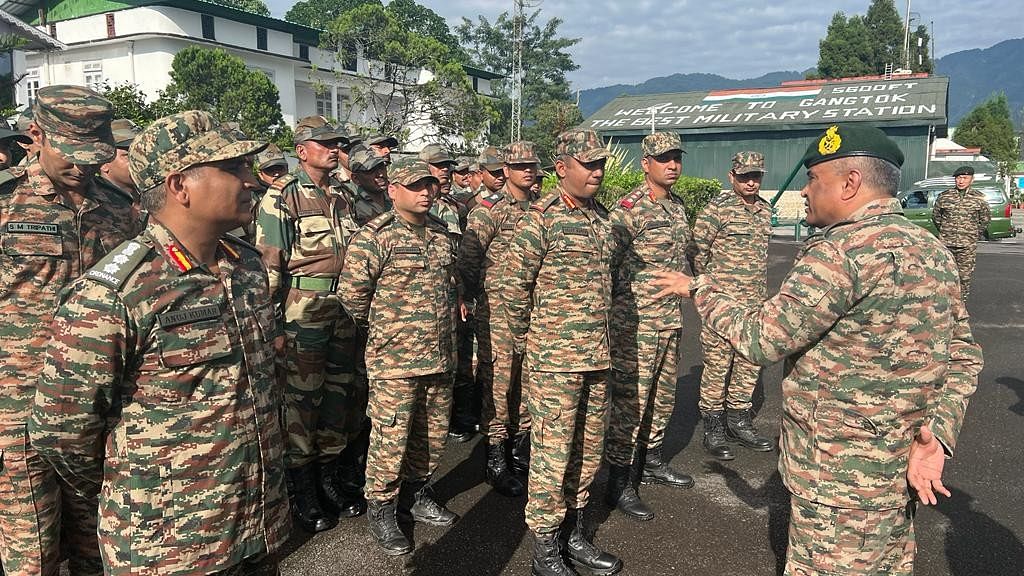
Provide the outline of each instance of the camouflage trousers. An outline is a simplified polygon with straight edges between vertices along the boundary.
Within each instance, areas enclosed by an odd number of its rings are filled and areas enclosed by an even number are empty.
[[[738,410],[749,409],[752,405],[751,399],[760,373],[760,367],[750,362],[735,352],[730,343],[719,336],[706,326],[702,326],[700,336],[704,366],[701,380],[699,406],[700,411],[720,411],[726,408]]]
[[[973,273],[976,265],[976,257],[977,245],[960,247],[956,246],[947,246],[953,256],[957,266],[960,281],[962,302],[966,304],[970,291]]]
[[[531,455],[528,486],[528,498],[525,511],[526,524],[535,533],[546,533],[557,529],[564,519],[567,509],[583,509],[589,500],[589,488],[601,464],[606,422],[605,417],[608,403],[607,369],[589,372],[561,373],[531,371],[528,403],[533,419],[531,434]]]
[[[97,534],[98,498],[78,495],[31,446],[25,426],[0,427],[0,559],[5,575],[57,575],[60,561],[68,558],[70,573],[76,575],[102,575],[103,571]]]
[[[428,480],[436,469],[442,457],[448,431],[453,383],[453,373],[442,373],[408,378],[370,380],[369,415],[372,425],[367,461],[366,482],[364,492],[368,500],[386,501],[397,497],[402,481],[416,482]]]
[[[791,510],[785,576],[912,576],[916,547],[913,523],[916,505],[912,502],[903,508],[884,510],[864,510],[837,508],[808,501],[791,495]]]
[[[660,331],[637,331],[632,349],[633,362],[622,362],[618,368],[612,370],[610,375],[611,405],[606,448],[606,456],[611,465],[630,466],[638,448],[658,448],[662,446],[668,422],[674,409],[677,377],[677,366],[680,329]]]
[[[287,442],[285,456],[288,468],[300,467],[315,461],[328,461],[338,456],[349,442],[358,436],[363,427],[367,397],[367,383],[363,372],[358,371],[358,344],[355,325],[341,307],[340,300],[333,294],[292,288],[289,292],[284,309],[286,343],[285,366],[284,423]]]
[[[241,563],[230,568],[213,573],[211,576],[279,576],[281,572],[279,568],[277,558],[264,556],[256,559],[247,559]]]
[[[476,315],[477,365],[477,380],[482,387],[483,406],[481,428],[488,436],[490,443],[495,444],[507,440],[511,434],[530,431],[532,419],[525,400],[526,395],[523,384],[529,381],[523,355],[513,353],[513,337],[507,327],[503,310],[498,308],[492,312],[488,297],[484,293],[477,301]]]

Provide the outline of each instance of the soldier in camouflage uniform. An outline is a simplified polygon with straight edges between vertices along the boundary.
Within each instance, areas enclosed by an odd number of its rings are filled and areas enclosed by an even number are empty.
[[[770,205],[758,195],[765,170],[764,156],[757,152],[740,152],[733,156],[729,179],[733,189],[717,195],[699,214],[693,228],[692,241],[687,254],[695,274],[714,273],[746,302],[753,304],[765,299],[767,290],[767,253],[772,231]],[[701,380],[699,406],[704,422],[703,447],[718,460],[730,460],[736,457],[726,441],[736,442],[754,451],[771,451],[773,442],[759,434],[754,425],[751,400],[761,369],[736,353],[730,345],[707,327],[703,325],[700,336],[704,359],[704,368]]]
[[[593,197],[601,186],[608,152],[595,131],[574,129],[557,136],[555,168],[559,178],[559,187],[533,204],[528,212],[520,219],[507,258],[504,304],[515,353],[524,353],[529,367],[528,404],[533,418],[526,522],[535,537],[532,573],[539,576],[572,574],[560,556],[559,530],[569,508],[576,517],[566,550],[571,561],[597,574],[614,574],[623,568],[621,560],[597,548],[590,540],[583,513],[589,497],[589,487],[601,464],[607,403],[607,372],[609,367],[608,326],[612,287],[609,264],[613,241],[606,211]]]
[[[124,196],[131,205],[135,216],[139,222],[138,231],[145,227],[148,216],[142,208],[139,194],[131,177],[128,165],[128,149],[141,129],[135,123],[127,119],[116,119],[110,122],[116,150],[116,156],[112,161],[101,166],[97,179],[98,185],[107,188],[113,193]]]
[[[295,148],[300,164],[293,174],[276,180],[262,199],[256,222],[256,242],[268,271],[271,294],[283,317],[286,340],[285,368],[284,421],[287,443],[285,455],[292,492],[292,509],[301,528],[313,533],[334,527],[333,512],[349,517],[361,514],[364,506],[360,495],[346,488],[339,456],[349,441],[355,438],[363,427],[366,387],[356,376],[356,329],[350,318],[343,313],[336,291],[347,242],[355,227],[347,217],[348,204],[330,179],[330,173],[337,165],[337,143],[344,139],[321,116],[303,118],[295,128]]]
[[[455,321],[458,293],[455,271],[455,244],[444,223],[428,213],[439,184],[424,162],[406,158],[395,165],[388,191],[395,209],[372,220],[353,237],[347,254],[339,292],[346,309],[368,333],[365,358],[370,382],[369,416],[372,424],[365,493],[369,502],[369,529],[387,555],[400,555],[412,551],[412,545],[398,527],[396,513],[408,511],[413,520],[439,526],[450,526],[458,518],[435,500],[429,482],[442,456],[447,431],[455,363]],[[402,485],[415,501],[408,509],[397,502]]]
[[[279,416],[279,390],[274,374],[274,342],[280,332],[259,254],[252,246],[224,234],[250,217],[252,190],[257,186],[248,157],[266,144],[236,140],[208,112],[188,111],[157,120],[139,134],[129,153],[130,168],[151,218],[145,232],[115,248],[64,293],[54,319],[52,343],[47,352],[30,426],[32,443],[81,494],[100,495],[98,532],[105,575],[173,575],[250,573],[287,540],[289,528]]]
[[[15,124],[15,129],[20,133],[24,135],[26,139],[15,139],[16,144],[22,148],[25,154],[19,163],[19,166],[27,165],[30,161],[34,160],[39,151],[39,143],[35,141],[29,129],[33,121],[33,110],[32,106],[27,106],[18,117]]]
[[[351,215],[356,224],[361,227],[376,217],[391,210],[392,204],[387,192],[389,182],[388,177],[388,164],[384,158],[378,155],[373,151],[360,145],[352,148],[350,157],[353,174],[353,180],[348,184],[349,194],[352,200]],[[362,173],[356,176],[356,172]]]
[[[522,141],[509,145],[504,151],[506,183],[502,190],[484,197],[469,215],[465,241],[460,249],[459,270],[466,291],[465,300],[475,302],[477,349],[476,381],[482,387],[483,403],[483,430],[488,436],[486,479],[500,493],[510,496],[520,496],[525,486],[513,473],[525,474],[528,469],[528,454],[530,419],[522,393],[523,357],[515,352],[502,304],[504,281],[502,270],[518,222],[537,198],[529,191],[540,166],[532,142]],[[519,470],[510,470],[505,448],[511,434],[515,434],[513,445],[520,466]]]
[[[663,456],[662,447],[667,426],[675,405],[676,371],[682,323],[681,299],[675,298],[653,299],[657,289],[650,284],[654,271],[665,270],[682,271],[686,266],[686,249],[691,237],[683,200],[670,191],[681,174],[683,148],[679,136],[672,132],[659,132],[645,137],[642,143],[641,166],[645,174],[644,182],[619,202],[610,215],[615,245],[612,259],[613,273],[613,297],[611,321],[611,405],[606,454],[610,467],[607,502],[633,518],[650,521],[655,514],[639,497],[636,485],[642,481],[690,489],[694,483],[692,477],[673,470]]]
[[[961,293],[965,306],[969,295],[972,277],[976,261],[976,252],[978,239],[983,236],[991,219],[991,210],[983,194],[971,188],[974,176],[974,169],[970,166],[961,166],[954,171],[955,187],[942,192],[935,200],[932,211],[933,222],[939,234],[940,241],[950,250],[957,264],[961,286]]]
[[[768,366],[793,354],[794,366],[784,380],[780,473],[792,496],[786,571],[789,576],[846,575],[912,575],[915,549],[911,487],[923,504],[936,504],[935,492],[950,496],[940,481],[945,459],[952,456],[967,404],[983,365],[981,350],[972,337],[952,257],[931,234],[906,219],[896,198],[903,156],[896,144],[877,128],[849,124],[832,126],[808,148],[802,163],[808,168],[808,183],[801,193],[806,198],[808,223],[824,230],[808,239],[776,297],[751,304],[732,290],[721,272],[710,272],[690,282],[684,274],[668,273],[656,281],[666,294],[692,294],[701,319],[751,361]]]
[[[399,142],[395,137],[387,135],[375,134],[365,139],[365,146],[383,158],[389,166],[392,162],[391,152],[395,150],[399,147]]]
[[[472,162],[471,158],[464,157],[460,157],[452,167],[451,172],[452,186],[451,193],[463,206],[472,194],[472,189],[470,185],[470,169]]]
[[[4,391],[0,405],[0,559],[6,574],[56,574],[60,555],[69,557],[73,574],[102,574],[96,535],[96,494],[80,494],[28,443],[27,426],[59,293],[117,245],[138,232],[138,223],[124,195],[96,185],[95,173],[115,155],[110,126],[113,105],[90,89],[76,86],[55,85],[38,90],[28,134],[38,145],[38,153],[23,167],[14,167],[0,174],[0,304],[5,320],[0,331],[0,384]]]
[[[10,167],[13,163],[14,154],[16,150],[21,151],[22,147],[31,143],[31,139],[22,133],[8,129],[4,127],[0,127],[0,170]]]
[[[283,152],[275,144],[271,143],[265,149],[256,156],[255,165],[257,172],[257,177],[263,186],[263,190],[256,202],[258,204],[262,197],[262,195],[278,178],[282,177],[288,173],[288,162]]]

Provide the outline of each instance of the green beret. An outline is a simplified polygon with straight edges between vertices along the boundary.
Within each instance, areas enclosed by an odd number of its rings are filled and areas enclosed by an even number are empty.
[[[959,167],[953,172],[953,176],[955,177],[963,175],[974,175],[975,171],[973,167],[968,165],[964,165]]]
[[[811,143],[802,159],[804,166],[808,168],[820,163],[840,158],[858,156],[880,158],[900,168],[904,161],[904,155],[895,142],[879,129],[874,127],[856,124],[837,124],[829,127],[824,134]]]

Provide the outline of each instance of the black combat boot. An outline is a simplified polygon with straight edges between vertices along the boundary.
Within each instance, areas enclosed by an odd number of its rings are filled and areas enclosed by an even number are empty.
[[[636,473],[636,466],[630,466],[610,465],[609,476],[605,501],[608,505],[618,509],[626,515],[641,521],[653,520],[655,514],[641,499],[638,494],[635,483]]]
[[[470,383],[461,383],[453,389],[451,422],[449,432],[449,438],[461,443],[471,440],[479,428],[479,421],[474,409],[474,386]]]
[[[725,461],[733,460],[736,456],[727,443],[725,428],[725,416],[723,411],[708,411],[702,413],[704,425],[704,433],[703,446],[708,453],[718,460]]]
[[[600,576],[609,576],[617,573],[623,569],[623,563],[619,558],[607,552],[602,551],[591,542],[585,527],[585,517],[583,509],[576,509],[575,526],[568,540],[566,550],[568,556],[574,565],[585,568],[595,575]]]
[[[515,474],[523,476],[528,475],[530,458],[531,442],[529,431],[517,433],[512,440],[511,459],[511,467]]]
[[[496,444],[488,444],[487,453],[486,476],[487,482],[494,487],[497,492],[505,496],[514,497],[521,496],[524,492],[524,487],[521,481],[512,474],[507,465],[504,441]]]
[[[559,537],[559,530],[552,532],[534,534],[535,542],[532,564],[532,576],[575,576],[574,572],[567,567],[560,554]]]
[[[396,515],[396,500],[386,501],[369,501],[367,516],[370,530],[385,554],[394,556],[406,554],[412,551],[413,545],[403,534],[398,525]]]
[[[661,447],[647,449],[645,462],[642,473],[642,482],[647,483],[652,483],[663,484],[685,489],[690,488],[694,485],[694,479],[689,475],[678,472],[671,467],[664,459]]]
[[[291,510],[298,526],[307,532],[314,533],[328,530],[336,526],[336,521],[326,514],[319,501],[313,465],[307,465],[301,467],[289,469],[288,474],[292,490],[290,501]]]
[[[726,432],[727,439],[732,442],[736,442],[749,449],[760,452],[767,452],[772,450],[773,444],[771,440],[759,435],[752,421],[752,412],[748,409],[736,410],[727,408],[726,415],[727,421]]]
[[[414,521],[437,526],[450,526],[458,520],[458,516],[436,501],[433,494],[432,488],[428,482],[418,482],[414,484],[410,483],[410,489],[414,491],[414,500],[408,512]]]

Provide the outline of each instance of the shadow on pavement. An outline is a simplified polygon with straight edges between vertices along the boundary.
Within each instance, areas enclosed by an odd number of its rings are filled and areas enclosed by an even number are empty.
[[[752,509],[768,509],[768,522],[769,538],[772,551],[776,559],[776,574],[781,576],[784,570],[788,539],[788,530],[790,514],[790,495],[782,482],[780,473],[776,470],[760,487],[753,486],[736,471],[716,461],[711,461],[706,465],[708,472],[722,475],[729,490],[739,499]]]
[[[1024,563],[1024,545],[1011,530],[995,521],[988,516],[973,509],[974,498],[961,490],[946,486],[952,494],[952,498],[942,498],[935,509],[949,519],[951,526],[947,531],[945,539],[945,549],[951,576],[970,576],[1019,574]]]
[[[1019,415],[1024,416],[1024,380],[1013,377],[996,377],[996,382],[1005,386],[1016,393],[1018,397],[1018,402],[1014,405],[1009,407],[1009,410]]]

